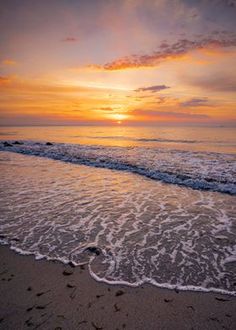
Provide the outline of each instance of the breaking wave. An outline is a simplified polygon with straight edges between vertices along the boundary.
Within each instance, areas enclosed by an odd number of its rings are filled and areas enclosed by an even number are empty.
[[[0,143],[0,151],[9,151],[29,155],[31,155],[84,165],[110,169],[115,170],[121,170],[130,172],[145,176],[152,179],[159,180],[166,183],[181,185],[195,189],[202,190],[209,190],[236,195],[236,156],[232,154],[187,151],[179,150],[142,147],[112,147],[57,143],[47,143],[31,141],[18,142],[6,141]]]

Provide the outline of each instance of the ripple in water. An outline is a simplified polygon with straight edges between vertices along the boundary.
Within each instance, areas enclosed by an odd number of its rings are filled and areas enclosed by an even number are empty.
[[[164,287],[221,292],[235,294],[236,274],[236,249],[235,238],[236,234],[235,197],[215,192],[199,191],[147,179],[134,174],[65,163],[36,157],[30,157],[12,153],[0,152],[0,175],[1,180],[0,205],[0,235],[2,243],[9,243],[13,249],[26,254],[35,254],[38,258],[42,257],[80,264],[89,263],[90,272],[96,279],[112,283],[124,283],[135,286],[145,282]]]

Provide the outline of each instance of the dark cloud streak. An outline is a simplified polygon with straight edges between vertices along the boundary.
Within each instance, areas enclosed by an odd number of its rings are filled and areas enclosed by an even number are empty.
[[[151,92],[153,93],[158,92],[162,90],[168,89],[171,87],[164,85],[154,85],[156,86],[142,87],[135,90],[137,92]]]
[[[79,40],[77,38],[73,37],[67,37],[61,41],[66,42],[76,42]]]
[[[208,99],[206,98],[193,98],[191,99],[180,103],[180,106],[185,107],[197,107],[206,106],[210,105],[208,103]]]

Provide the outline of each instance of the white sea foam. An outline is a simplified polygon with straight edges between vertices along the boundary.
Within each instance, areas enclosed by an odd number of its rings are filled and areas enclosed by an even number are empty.
[[[168,185],[126,172],[113,171],[82,166],[40,158],[6,152],[0,152],[0,177],[1,181],[0,200],[0,242],[7,244],[20,253],[35,255],[37,259],[44,258],[51,260],[59,260],[65,263],[72,262],[76,265],[88,263],[91,275],[98,280],[110,283],[119,283],[135,286],[145,283],[150,283],[160,287],[175,288],[186,290],[211,291],[235,295],[236,249],[235,245],[236,227],[235,196],[207,191],[195,190],[175,185]]]

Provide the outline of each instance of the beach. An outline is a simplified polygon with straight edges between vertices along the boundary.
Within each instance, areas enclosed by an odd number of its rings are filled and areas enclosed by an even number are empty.
[[[0,329],[7,329],[126,329],[235,329],[236,323],[236,297],[211,293],[170,290],[158,288],[151,285],[145,285],[135,288],[122,285],[111,285],[95,281],[89,274],[86,266],[73,267],[57,262],[42,260],[37,260],[32,256],[25,256],[17,254],[6,246],[0,246],[0,278],[1,282],[0,291]]]

